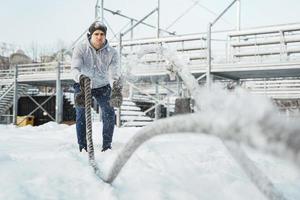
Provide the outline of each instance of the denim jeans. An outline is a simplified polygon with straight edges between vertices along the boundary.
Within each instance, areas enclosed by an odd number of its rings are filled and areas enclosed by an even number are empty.
[[[102,139],[103,137],[102,147],[107,147],[111,146],[113,135],[114,130],[115,118],[114,108],[109,105],[109,102],[111,94],[111,85],[107,85],[100,88],[96,88],[91,90],[92,95],[96,100],[101,109],[102,113],[103,128],[102,131]],[[86,147],[87,143],[86,142],[86,128],[85,113],[85,109],[86,108],[77,106],[75,107],[76,111],[76,128],[78,143],[80,147]],[[75,95],[77,95],[80,91],[80,85],[77,83],[75,83],[74,86]]]

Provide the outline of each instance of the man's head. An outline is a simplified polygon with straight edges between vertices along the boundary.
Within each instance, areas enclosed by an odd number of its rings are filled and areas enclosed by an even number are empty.
[[[99,21],[95,21],[94,24],[93,22],[89,28],[89,31],[88,36],[90,39],[90,41],[94,48],[99,49],[105,44],[106,38],[107,27],[101,22]]]

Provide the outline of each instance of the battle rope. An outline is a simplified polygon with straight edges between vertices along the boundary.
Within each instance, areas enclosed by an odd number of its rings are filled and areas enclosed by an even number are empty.
[[[172,117],[158,120],[146,126],[131,138],[124,147],[115,160],[105,180],[107,183],[112,183],[118,175],[123,167],[138,148],[145,142],[156,136],[171,134],[188,134],[192,133],[213,135],[218,137],[225,141],[230,141],[247,144],[251,141],[251,134],[249,134],[249,127],[239,127],[239,124],[235,127],[222,127],[223,124],[214,123],[215,116],[208,117],[207,113],[199,113],[174,116]],[[255,182],[255,184],[262,193],[270,200],[284,200],[285,198],[268,179],[258,168],[254,167],[252,162],[240,148],[236,143],[232,143],[235,145],[226,145],[231,147],[231,152],[235,151],[233,157],[238,159],[240,165],[247,167],[246,174],[250,175],[250,179]],[[271,141],[269,152],[272,153]],[[256,124],[256,120],[250,123]],[[253,125],[249,123],[250,128]],[[237,135],[237,138],[232,136]]]
[[[104,181],[100,173],[99,167],[95,161],[95,157],[93,143],[92,134],[92,130],[91,111],[92,100],[91,89],[91,82],[89,78],[84,78],[84,83],[85,103],[85,108],[86,128],[86,133],[87,145],[88,157],[90,165],[92,166],[95,173],[100,179]]]
[[[128,142],[118,156],[113,165],[106,179],[107,182],[111,183],[118,175],[120,171],[137,148],[146,141],[157,135],[177,133],[181,132],[186,133],[190,132],[212,134],[218,136],[223,140],[227,139],[232,140],[236,139],[238,143],[231,142],[231,144],[224,142],[225,145],[231,154],[238,162],[246,173],[261,192],[267,197],[272,200],[283,200],[285,198],[281,192],[277,190],[270,180],[255,166],[253,162],[238,145],[240,138],[235,138],[229,133],[236,132],[238,136],[247,132],[250,136],[248,128],[244,126],[233,129],[228,128],[228,131],[222,126],[218,128],[213,118],[208,120],[208,116],[200,112],[200,113],[190,115],[190,117],[186,116],[175,117],[157,121],[152,124],[145,127]],[[194,97],[196,105],[200,110],[200,101],[201,97],[199,87],[195,79],[186,68],[182,67],[181,63],[174,62],[170,62],[173,67],[183,80]],[[264,129],[267,123],[261,124],[257,122],[257,125],[260,125],[263,130],[263,133],[268,131],[268,129]],[[185,124],[178,126],[175,125],[185,120]],[[245,142],[249,142],[246,134]],[[268,118],[264,122],[272,119]],[[262,136],[267,136],[266,135],[262,134]]]

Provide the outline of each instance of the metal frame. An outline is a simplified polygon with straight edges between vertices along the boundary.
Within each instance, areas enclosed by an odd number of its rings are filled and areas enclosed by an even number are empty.
[[[63,119],[63,95],[61,87],[61,81],[60,76],[61,72],[61,64],[62,63],[58,62],[57,67],[57,71],[56,88],[56,107],[55,105],[56,114],[55,119],[56,123],[61,123]]]
[[[54,121],[56,120],[47,112],[47,110],[42,107],[45,103],[49,101],[54,95],[55,97],[55,94],[53,94],[45,100],[42,104],[37,103],[31,96],[27,95],[25,96],[27,96],[39,107],[37,107],[27,115],[25,116],[30,116],[32,114],[40,108],[41,109],[45,112],[46,112],[49,117]],[[16,125],[18,125],[22,123],[25,119],[25,118],[18,123],[17,124],[17,120],[15,124]]]
[[[221,76],[235,78],[230,76],[230,74],[221,74],[224,72],[233,71],[238,71],[242,73],[248,69],[259,70],[263,68],[266,70],[280,68],[280,70],[285,69],[290,70],[292,73],[285,75],[281,73],[276,76],[288,76],[299,73],[294,70],[298,70],[300,64],[297,60],[296,62],[290,60],[284,63],[277,61],[273,63],[252,63],[248,64],[230,63],[215,64],[214,66],[213,73],[217,73]],[[54,80],[61,81],[57,77],[59,75],[54,66],[46,66],[50,64],[39,64],[35,64],[19,65],[17,73],[14,80],[17,82],[13,84],[17,87],[20,80],[26,80],[23,78],[28,76],[28,80],[41,79],[41,81],[45,81],[41,75],[41,72],[50,79],[57,78]],[[228,33],[230,37],[236,37],[236,38],[247,35],[259,34],[264,35],[276,33],[281,34],[281,38],[276,41],[276,44],[283,44],[285,45],[290,42],[300,41],[296,38],[287,38],[286,36],[289,31],[300,31],[300,24],[290,24],[285,26],[258,28],[254,30],[246,30],[235,32]],[[179,42],[180,41],[187,41],[204,40],[203,35],[199,34],[193,35],[178,36],[168,37],[163,37],[151,39],[143,39],[131,41],[123,41],[120,38],[119,42],[120,62],[122,62],[122,47],[132,47],[136,45]],[[68,65],[63,65],[62,62],[60,67],[65,70],[61,75],[60,79],[67,79],[71,80],[71,76],[69,76],[70,66]],[[193,73],[201,73],[205,72],[205,65],[202,65],[190,65],[190,68]],[[166,70],[162,67],[161,72],[157,73],[159,75],[165,75],[167,74]],[[14,107],[17,108],[16,101],[14,99]],[[56,105],[61,105],[61,103],[57,102]],[[17,94],[13,96],[17,99]],[[58,94],[60,94],[59,89],[57,86],[58,90]],[[156,75],[154,72],[153,74],[150,75]],[[142,23],[141,19],[139,23]],[[241,78],[247,78],[246,76]],[[54,74],[50,73],[50,69],[52,73]],[[15,113],[14,117],[17,115]],[[134,24],[133,26],[138,24]],[[38,67],[42,65],[42,67]]]
[[[13,107],[13,124],[16,125],[17,123],[17,118],[18,102],[18,65],[15,65],[14,81],[14,97],[13,102],[14,100]]]
[[[62,118],[63,112],[62,113],[63,107],[63,98],[61,86],[61,80],[60,76],[61,72],[61,62],[58,62],[57,65],[56,89],[56,107],[55,105],[56,114],[55,119],[41,106],[46,103],[54,94],[50,96],[47,100],[42,103],[41,105],[36,102],[31,96],[27,95],[34,103],[38,105],[38,108],[40,108],[47,113],[52,120],[58,122],[56,123],[60,123],[62,122]],[[24,64],[26,65],[15,65],[14,80],[14,93],[13,112],[13,124],[17,126],[17,119],[18,101],[19,97],[18,96],[18,88],[19,72],[19,68],[22,67],[33,66],[29,64]],[[36,111],[38,109],[34,109],[29,115],[30,115]]]
[[[207,87],[210,88],[211,82],[212,81],[211,78],[211,30],[213,26],[231,7],[234,3],[238,1],[239,2],[238,7],[239,10],[238,15],[238,29],[240,29],[240,2],[238,0],[234,0],[230,5],[225,8],[217,18],[212,22],[208,23],[207,36],[207,71],[206,73]]]

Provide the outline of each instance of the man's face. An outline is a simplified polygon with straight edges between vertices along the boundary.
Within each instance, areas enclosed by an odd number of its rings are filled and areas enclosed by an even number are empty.
[[[92,45],[97,49],[101,48],[104,45],[106,37],[104,33],[105,32],[100,31],[102,30],[97,30],[92,34],[91,41]]]

